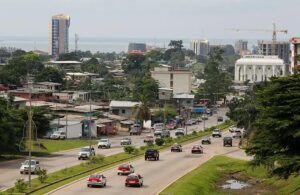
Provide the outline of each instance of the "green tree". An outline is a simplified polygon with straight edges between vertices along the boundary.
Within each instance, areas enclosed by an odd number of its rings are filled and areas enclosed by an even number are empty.
[[[149,70],[149,67],[146,67],[144,63],[145,59],[146,61],[146,57],[145,55],[135,54],[129,54],[124,60],[123,58],[122,65],[123,69],[125,73],[135,74],[139,74],[150,71]]]
[[[137,119],[141,121],[149,120],[151,117],[150,106],[148,100],[145,96],[142,95],[140,99],[141,100],[141,104],[135,106],[134,109],[133,114],[135,117]]]
[[[143,96],[150,101],[150,102],[155,101],[158,96],[158,82],[151,77],[150,73],[149,73],[145,75],[138,75],[132,78],[131,83],[132,81],[133,87],[132,92],[132,96],[134,100],[141,100],[141,96]]]
[[[157,50],[151,50],[150,52],[146,53],[146,56],[152,60],[154,61],[158,61],[162,60],[163,56],[163,53],[161,51]]]
[[[64,53],[60,54],[58,60],[61,61],[79,61],[81,57],[79,53],[77,52],[71,52],[69,53]]]
[[[292,76],[286,77],[272,78],[262,89],[257,92],[258,113],[254,130],[250,140],[250,144],[246,151],[249,155],[254,155],[254,159],[252,162],[255,164],[262,164],[270,168],[275,173],[287,176],[294,172],[300,172],[300,115],[300,75],[297,74]]]
[[[55,68],[50,67],[46,67],[40,72],[36,75],[35,80],[39,82],[46,82],[44,81],[59,83],[63,83],[63,79],[65,75],[64,72],[59,70]]]
[[[183,41],[181,40],[171,40],[169,44],[167,45],[175,49],[177,49],[181,50],[183,47]]]

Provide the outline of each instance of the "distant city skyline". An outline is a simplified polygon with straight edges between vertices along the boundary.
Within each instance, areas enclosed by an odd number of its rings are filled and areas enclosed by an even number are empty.
[[[271,39],[271,33],[263,32],[242,32],[226,31],[225,28],[235,28],[272,29],[272,23],[275,22],[278,28],[288,29],[288,35],[279,34],[278,39],[287,39],[294,36],[300,36],[300,27],[295,23],[300,5],[300,0],[274,0],[270,1],[252,0],[169,0],[43,0],[42,2],[37,0],[28,0],[24,1],[14,0],[0,0],[1,4],[0,11],[0,16],[3,21],[1,25],[0,36],[48,37],[48,24],[50,16],[62,13],[71,16],[70,38],[76,33],[81,37],[101,37],[116,38],[120,37],[133,38],[151,38],[156,39],[171,38],[194,39],[205,38],[210,39],[214,38],[235,39]]]

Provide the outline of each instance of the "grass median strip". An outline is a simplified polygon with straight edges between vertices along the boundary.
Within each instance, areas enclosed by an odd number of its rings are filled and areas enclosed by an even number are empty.
[[[34,194],[44,194],[53,190],[59,187],[71,182],[89,175],[95,172],[99,172],[111,167],[115,166],[118,164],[133,160],[139,158],[144,155],[145,150],[149,147],[143,146],[134,154],[121,153],[106,157],[90,165],[88,163],[84,163],[71,167],[63,169],[59,171],[48,174],[48,178],[46,179],[45,183],[40,183],[39,179],[32,179],[32,186],[31,191],[27,190],[24,192]],[[205,131],[198,132],[194,132],[191,134],[172,139],[167,139],[165,144],[162,146],[150,146],[160,150],[164,150],[168,149],[174,143],[187,143],[192,142],[204,136],[210,135],[213,128],[210,128]],[[216,126],[221,129],[225,129],[233,124],[230,121]],[[14,193],[19,191],[15,188],[11,188],[6,191],[6,193]]]
[[[162,191],[159,195],[178,195],[201,194],[205,195],[208,194],[274,194],[299,194],[300,192],[299,188],[300,184],[300,176],[292,176],[287,180],[282,179],[274,176],[270,177],[266,169],[262,167],[254,167],[249,165],[247,161],[239,160],[223,156],[216,156],[210,160],[189,173],[185,175]],[[237,177],[243,179],[247,178],[249,182],[253,182],[248,189],[234,190],[225,190],[220,187],[226,179],[232,179]]]

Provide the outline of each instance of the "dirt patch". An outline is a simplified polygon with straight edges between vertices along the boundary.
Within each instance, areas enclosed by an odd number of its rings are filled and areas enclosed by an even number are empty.
[[[235,172],[237,173],[231,173],[227,174],[217,183],[218,189],[221,193],[236,195],[241,195],[239,194],[248,195],[252,195],[273,194],[271,195],[277,194],[276,191],[269,186],[265,184],[264,184],[263,180],[262,180],[255,178],[251,178],[244,175],[240,172]],[[246,184],[249,186],[246,186],[241,189],[224,189],[222,186],[226,185],[229,180],[235,180]]]

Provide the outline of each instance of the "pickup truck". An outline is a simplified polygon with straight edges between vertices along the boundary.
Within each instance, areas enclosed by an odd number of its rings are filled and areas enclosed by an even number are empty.
[[[90,159],[90,157],[95,156],[95,151],[93,147],[89,148],[91,147],[88,146],[86,147],[81,148],[80,152],[78,154],[78,160],[85,159]]]
[[[57,139],[55,140],[62,139],[62,140],[66,139],[66,135],[65,132],[61,131],[55,131],[50,135],[50,139]]]
[[[145,156],[145,160],[154,159],[155,160],[159,160],[159,151],[155,149],[148,149],[147,151],[146,149]]]
[[[110,143],[109,139],[105,138],[103,138],[99,140],[98,144],[98,148],[110,148],[111,147],[111,143]]]

